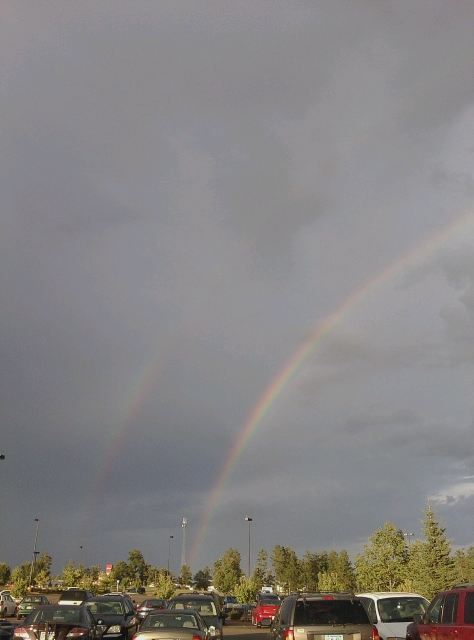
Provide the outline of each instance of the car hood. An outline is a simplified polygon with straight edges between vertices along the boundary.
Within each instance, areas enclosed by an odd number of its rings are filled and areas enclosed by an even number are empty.
[[[378,629],[381,640],[385,640],[386,638],[391,637],[405,638],[406,634],[407,627],[410,622],[391,622],[387,623],[381,622],[376,623],[377,630]]]

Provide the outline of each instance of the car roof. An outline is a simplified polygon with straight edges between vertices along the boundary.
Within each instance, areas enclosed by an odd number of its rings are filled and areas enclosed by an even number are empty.
[[[209,599],[214,600],[214,598],[209,594],[205,594],[197,593],[195,594],[192,593],[188,594],[179,594],[173,597],[172,600],[181,599],[204,599],[208,600]]]
[[[377,600],[388,598],[397,597],[418,597],[426,599],[421,595],[417,593],[405,592],[368,592],[366,593],[357,593],[356,596],[359,597],[368,597]]]

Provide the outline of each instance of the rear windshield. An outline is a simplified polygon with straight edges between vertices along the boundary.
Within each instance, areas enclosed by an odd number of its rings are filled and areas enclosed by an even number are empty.
[[[81,613],[79,609],[70,610],[66,607],[59,607],[55,609],[48,609],[40,608],[36,610],[33,618],[28,618],[30,622],[34,623],[49,622],[53,622],[69,624],[76,624],[80,622],[80,617]]]
[[[214,602],[211,600],[207,601],[190,599],[188,600],[183,600],[175,601],[170,608],[177,610],[181,609],[185,610],[190,609],[197,611],[204,616],[217,616],[217,611]]]
[[[25,596],[22,601],[22,603],[32,602],[34,603],[41,602],[42,598],[42,596],[35,596],[31,595],[29,596]]]
[[[60,597],[61,602],[62,601],[70,601],[85,600],[87,597],[87,592],[83,591],[68,590],[68,591],[62,593]]]
[[[370,624],[368,615],[360,601],[340,600],[298,600],[296,604],[294,616],[294,625],[323,625],[352,624]]]
[[[260,601],[260,605],[263,606],[279,606],[279,602],[275,599],[261,599]]]

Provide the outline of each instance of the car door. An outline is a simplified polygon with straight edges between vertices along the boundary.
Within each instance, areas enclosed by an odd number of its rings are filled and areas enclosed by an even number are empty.
[[[440,620],[436,627],[436,640],[457,640],[459,630],[456,626],[457,615],[459,602],[459,593],[447,593],[444,597],[441,613]]]
[[[444,594],[439,594],[432,602],[423,617],[422,621],[418,622],[417,625],[418,632],[421,640],[437,640],[437,627],[441,620],[441,616],[443,607],[443,603],[445,596]]]

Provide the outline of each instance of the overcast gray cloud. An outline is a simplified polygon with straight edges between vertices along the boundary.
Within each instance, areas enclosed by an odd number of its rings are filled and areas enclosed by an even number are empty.
[[[51,553],[56,573],[71,559],[90,565],[118,562],[138,547],[152,565],[166,566],[169,536],[173,534],[172,570],[180,571],[182,517],[188,518],[187,545],[193,572],[211,564],[231,546],[246,554],[245,514],[253,516],[253,549],[284,544],[298,552],[344,549],[355,555],[370,535],[388,520],[417,536],[428,495],[456,548],[474,544],[470,519],[474,493],[472,453],[474,366],[474,96],[472,50],[474,11],[471,2],[331,2],[201,1],[3,2],[0,39],[1,139],[0,213],[1,217],[0,417],[2,426],[2,501],[1,560],[13,566],[31,559],[35,518],[40,518],[39,550]],[[241,447],[239,438],[264,394],[312,335],[314,341]],[[237,448],[240,453],[214,505],[215,490]]]

